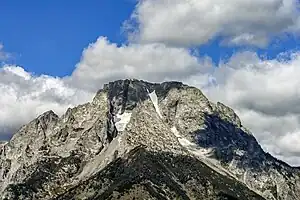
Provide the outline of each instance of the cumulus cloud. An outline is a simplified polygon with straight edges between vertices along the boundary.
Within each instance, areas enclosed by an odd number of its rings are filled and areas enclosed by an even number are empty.
[[[217,37],[223,38],[223,44],[240,45],[252,45],[260,47],[265,47],[274,36],[281,36],[286,33],[295,34],[299,33],[300,27],[300,19],[299,4],[297,0],[226,0],[171,0],[140,0],[130,20],[125,23],[124,27],[129,33],[130,40],[134,41],[150,43],[155,42],[160,42],[172,45],[189,46],[201,45]]]
[[[201,59],[197,57],[197,52],[182,48],[168,47],[163,44],[133,44],[117,46],[117,44],[111,43],[105,37],[100,37],[97,41],[84,50],[81,60],[77,65],[69,80],[75,86],[93,91],[98,89],[103,84],[109,81],[126,78],[136,78],[151,81],[178,80],[186,78],[193,74],[198,73],[205,74],[212,70],[211,58],[202,57]],[[203,83],[206,82],[202,80]]]
[[[0,139],[9,138],[14,131],[22,125],[30,121],[42,113],[51,109],[57,113],[61,114],[66,111],[67,108],[84,102],[90,100],[92,94],[66,85],[62,79],[44,75],[36,76],[27,72],[23,68],[16,66],[9,66],[7,65],[0,68],[0,91],[1,95],[0,102],[1,107],[0,112]]]

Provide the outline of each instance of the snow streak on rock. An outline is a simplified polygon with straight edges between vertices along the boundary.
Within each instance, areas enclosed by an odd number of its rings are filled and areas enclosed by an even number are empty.
[[[151,93],[149,93],[149,96],[154,106],[156,111],[160,118],[163,118],[159,109],[158,102],[158,100],[155,90]]]
[[[126,127],[126,126],[130,120],[131,118],[131,113],[125,112],[122,114],[117,114],[117,116],[115,118],[115,125],[118,131],[124,131]]]

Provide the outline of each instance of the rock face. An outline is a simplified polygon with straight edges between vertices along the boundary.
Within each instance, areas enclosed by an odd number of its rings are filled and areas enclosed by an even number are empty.
[[[177,82],[167,82],[160,84],[155,84],[137,80],[119,80],[105,85],[96,95],[92,102],[67,110],[61,118],[51,111],[45,113],[20,129],[9,142],[0,143],[0,199],[146,199],[261,199],[296,200],[300,199],[300,170],[292,167],[264,152],[252,134],[243,127],[240,120],[234,111],[221,103],[214,104],[205,97],[200,90]]]

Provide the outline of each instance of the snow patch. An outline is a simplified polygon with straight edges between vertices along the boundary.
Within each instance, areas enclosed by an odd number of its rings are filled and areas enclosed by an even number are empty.
[[[195,155],[200,156],[200,155],[203,156],[208,155],[213,151],[210,149],[199,148],[197,144],[193,143],[187,139],[181,136],[179,132],[176,128],[175,126],[171,128],[171,130],[177,138],[180,144],[188,150]]]
[[[246,153],[244,152],[246,151],[238,149],[235,151],[236,155],[241,156],[242,156]]]
[[[114,120],[115,122],[116,129],[119,131],[124,131],[131,118],[131,114],[133,113],[124,112],[123,114],[117,114]]]
[[[0,146],[4,146],[8,144],[8,141],[0,141]]]
[[[163,118],[159,109],[158,102],[158,98],[156,94],[155,90],[151,93],[150,94],[148,90],[147,89],[148,93],[148,94],[154,106],[156,111],[160,118]]]
[[[174,125],[171,129],[171,130],[176,137],[181,137],[179,132],[178,131]]]
[[[197,144],[193,143],[187,139],[182,136],[176,128],[175,126],[170,129],[177,138],[180,144],[186,149],[193,155],[195,156],[207,165],[213,169],[221,174],[226,175],[228,175],[233,176],[228,171],[221,167],[220,168],[220,164],[217,160],[210,158],[209,157],[213,150],[199,147]]]

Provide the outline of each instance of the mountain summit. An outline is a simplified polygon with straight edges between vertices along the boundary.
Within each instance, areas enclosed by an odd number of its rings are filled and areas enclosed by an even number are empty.
[[[59,200],[72,199],[233,199],[247,200],[253,199],[300,200],[300,170],[276,159],[262,149],[252,134],[243,127],[239,118],[232,109],[221,103],[214,104],[207,99],[199,89],[178,82],[150,83],[144,81],[131,79],[112,82],[104,85],[103,89],[99,90],[91,102],[73,108],[69,108],[63,116],[59,117],[52,111],[48,111],[21,128],[8,143],[0,143],[0,194],[2,199],[55,199]]]

